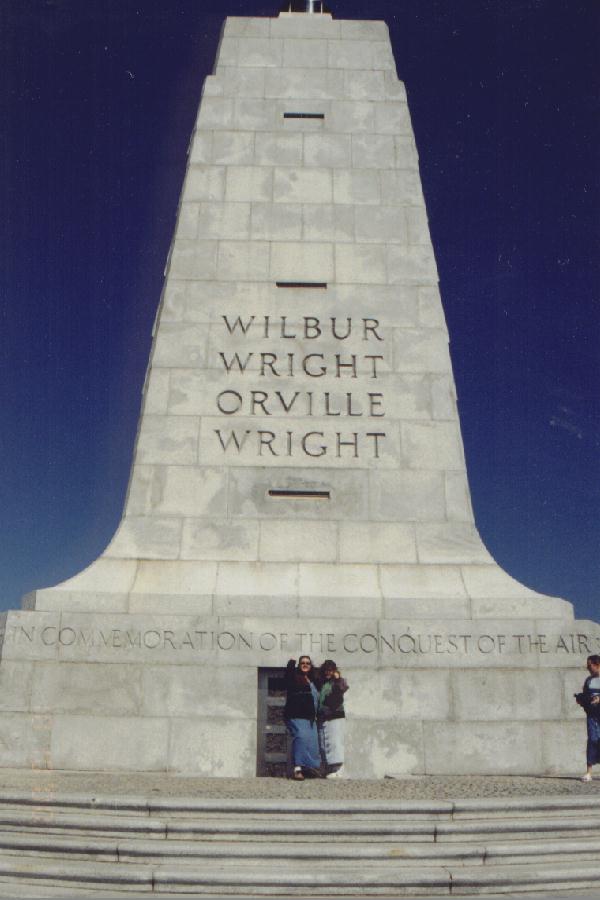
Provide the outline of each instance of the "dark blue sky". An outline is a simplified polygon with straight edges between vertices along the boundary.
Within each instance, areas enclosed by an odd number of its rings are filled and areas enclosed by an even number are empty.
[[[574,601],[578,616],[600,619],[600,392],[599,203],[600,147],[598,119],[600,5],[594,0],[353,0],[331,4],[336,18],[383,18],[389,23],[399,76],[406,82],[449,331],[473,501],[481,535],[498,562],[527,586]],[[119,521],[127,482],[154,319],[202,82],[213,66],[222,21],[226,15],[277,15],[278,4],[182,0],[0,0],[1,105],[0,200],[2,350],[0,362],[0,608],[16,607],[23,592],[55,583],[81,569],[103,550]]]

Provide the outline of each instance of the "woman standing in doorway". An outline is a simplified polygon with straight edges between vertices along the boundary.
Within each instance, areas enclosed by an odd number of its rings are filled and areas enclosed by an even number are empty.
[[[304,780],[306,775],[319,776],[321,763],[317,731],[316,718],[318,695],[314,682],[314,670],[310,656],[300,656],[297,668],[295,659],[290,659],[287,664],[285,678],[287,696],[284,711],[284,718],[287,729],[292,738],[293,773],[292,777],[296,780]]]
[[[348,688],[346,680],[342,678],[334,660],[326,660],[320,668],[317,680],[317,686],[319,690],[319,700],[317,717],[318,725],[319,744],[327,778],[342,778],[342,773],[344,761],[344,736],[345,724],[344,695]]]

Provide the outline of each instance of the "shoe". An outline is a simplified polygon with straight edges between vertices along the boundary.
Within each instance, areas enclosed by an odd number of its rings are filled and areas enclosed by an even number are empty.
[[[588,783],[592,781],[592,774],[588,772],[587,772],[581,777],[581,781],[584,782]]]
[[[296,767],[293,772],[292,779],[300,781],[305,780],[305,777],[300,767]]]
[[[333,778],[337,779],[345,777],[343,771],[343,766],[340,766],[340,768],[326,775],[326,778]]]

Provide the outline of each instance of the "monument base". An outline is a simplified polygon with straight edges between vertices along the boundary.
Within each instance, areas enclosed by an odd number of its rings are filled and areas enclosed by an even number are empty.
[[[194,615],[154,615],[35,610],[6,613],[0,678],[3,714],[0,726],[0,766],[113,771],[163,771],[209,776],[249,777],[265,769],[258,722],[268,723],[259,689],[259,674],[280,668],[290,658],[309,652],[317,664],[327,657],[334,658],[351,684],[347,699],[347,775],[352,778],[377,778],[413,774],[535,774],[572,773],[585,739],[583,716],[571,697],[580,688],[586,656],[600,649],[600,627],[595,623],[562,619],[489,619],[483,620],[242,617]]]

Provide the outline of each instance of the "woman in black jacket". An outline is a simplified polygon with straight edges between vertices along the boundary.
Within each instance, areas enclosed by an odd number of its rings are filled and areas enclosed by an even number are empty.
[[[316,713],[318,701],[318,693],[313,681],[313,666],[309,656],[300,656],[297,669],[295,659],[289,659],[286,669],[285,680],[287,695],[284,713],[285,724],[292,738],[293,776],[294,780],[304,780],[305,774],[318,775],[321,764],[316,723]]]
[[[341,676],[334,660],[325,660],[320,669],[316,679],[317,687],[319,691],[319,700],[317,717],[319,744],[327,778],[341,778],[344,760],[344,738],[345,722],[344,695],[348,688],[346,680]]]

